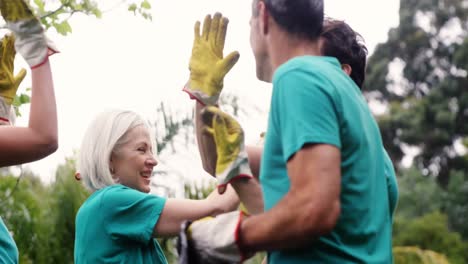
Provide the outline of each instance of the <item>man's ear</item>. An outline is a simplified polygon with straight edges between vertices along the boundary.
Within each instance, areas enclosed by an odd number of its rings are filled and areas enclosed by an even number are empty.
[[[352,69],[350,65],[348,64],[341,64],[341,67],[344,72],[349,76],[351,75],[352,71]]]
[[[259,18],[260,22],[259,24],[261,28],[260,27],[260,32],[261,32],[266,35],[267,33],[268,35],[269,27],[269,21],[270,15],[268,11],[264,2],[262,1],[258,1],[258,6],[257,6],[259,13]]]

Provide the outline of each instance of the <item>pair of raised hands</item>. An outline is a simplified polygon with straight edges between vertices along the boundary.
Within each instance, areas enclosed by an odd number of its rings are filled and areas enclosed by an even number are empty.
[[[184,89],[191,97],[206,107],[201,111],[203,127],[202,132],[212,137],[216,146],[217,157],[215,173],[218,183],[218,192],[222,194],[230,182],[242,177],[253,178],[245,148],[243,129],[235,119],[217,107],[219,97],[223,87],[223,79],[239,59],[239,53],[235,51],[224,57],[223,52],[227,29],[228,19],[217,13],[212,17],[206,15],[200,35],[200,22],[195,23],[195,33],[192,53],[189,65],[190,73],[190,78]],[[180,237],[182,248],[179,263],[183,264],[214,263],[237,263],[242,262],[248,254],[244,254],[239,243],[241,222],[244,214],[241,210],[220,215],[214,218],[210,217],[187,224],[183,227]]]
[[[223,53],[225,42],[228,23],[228,19],[224,17],[218,12],[212,18],[209,14],[204,19],[202,31],[200,35],[200,22],[196,21],[194,29],[194,39],[191,58],[189,64],[190,78],[183,90],[189,94],[191,98],[206,106],[202,111],[203,133],[207,134],[213,137],[216,146],[217,158],[215,173],[218,181],[218,191],[222,194],[226,189],[227,184],[235,179],[243,177],[252,177],[244,144],[244,133],[239,123],[229,115],[217,107],[219,97],[223,87],[223,80],[226,74],[229,72],[239,59],[239,53],[235,51],[224,57]]]
[[[18,88],[26,74],[26,70],[22,68],[16,76],[14,74],[14,60],[17,51],[21,55],[29,65],[33,69],[43,64],[49,56],[57,52],[57,50],[51,41],[45,36],[43,27],[40,22],[34,15],[24,0],[0,0],[0,11],[2,16],[6,23],[7,27],[13,34],[9,34],[5,35],[0,44],[0,118],[4,121],[8,121],[9,112]]]

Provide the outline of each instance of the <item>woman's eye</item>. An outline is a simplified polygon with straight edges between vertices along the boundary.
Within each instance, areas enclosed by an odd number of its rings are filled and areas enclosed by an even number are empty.
[[[142,148],[140,148],[137,150],[144,153],[145,151],[146,153],[146,149]]]

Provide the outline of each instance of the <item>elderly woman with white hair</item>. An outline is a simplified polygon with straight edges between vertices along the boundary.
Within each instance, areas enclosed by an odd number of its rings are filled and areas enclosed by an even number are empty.
[[[122,110],[112,110],[100,114],[90,125],[84,137],[78,160],[79,177],[86,188],[93,193],[83,204],[76,215],[76,230],[74,259],[76,264],[87,263],[167,263],[163,253],[155,238],[175,236],[179,233],[182,222],[186,220],[194,220],[232,210],[237,206],[237,198],[234,190],[230,188],[227,193],[220,195],[215,191],[205,200],[169,199],[150,194],[150,179],[157,162],[154,155],[155,149],[148,125],[140,116],[133,112]]]

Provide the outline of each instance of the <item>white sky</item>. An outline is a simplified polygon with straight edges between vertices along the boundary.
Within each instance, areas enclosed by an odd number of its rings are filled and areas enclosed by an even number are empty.
[[[203,20],[204,16],[219,11],[230,19],[225,54],[237,49],[241,55],[241,59],[225,79],[225,91],[240,96],[241,104],[253,105],[261,110],[259,113],[241,118],[247,138],[247,142],[255,142],[260,132],[265,130],[269,99],[271,90],[269,85],[257,81],[255,74],[255,65],[249,44],[249,23],[251,0],[152,0],[153,21],[147,21],[128,12],[125,5],[104,14],[101,19],[80,15],[74,15],[70,21],[74,33],[64,37],[49,31],[48,36],[55,41],[62,53],[51,56],[53,70],[59,119],[59,148],[56,153],[42,160],[27,165],[47,183],[53,179],[56,166],[80,146],[82,136],[90,121],[96,114],[108,108],[121,108],[134,110],[150,120],[155,115],[157,107],[162,100],[176,111],[188,111],[193,104],[181,90],[188,77],[188,62],[190,55],[193,37],[193,25],[196,20]],[[371,53],[377,44],[386,40],[388,30],[398,25],[399,0],[378,1],[372,0],[325,0],[325,9],[328,16],[344,20],[363,36]],[[188,155],[183,154],[165,155],[165,159],[170,167],[180,166],[181,163],[188,167],[178,171],[186,177],[194,172],[201,171],[194,147],[186,153],[195,153]],[[20,109],[24,116],[17,120],[17,125],[27,125],[29,105]],[[31,86],[29,72],[19,91],[24,92],[26,88]],[[106,9],[119,0],[106,1],[108,6],[102,5],[102,9]],[[15,65],[26,67],[19,55]],[[192,160],[191,164],[185,160]]]

